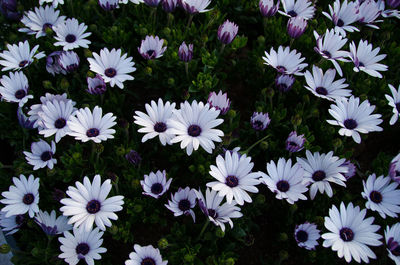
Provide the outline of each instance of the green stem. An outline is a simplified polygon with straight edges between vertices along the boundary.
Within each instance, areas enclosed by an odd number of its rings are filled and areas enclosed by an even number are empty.
[[[200,233],[197,238],[196,241],[199,241],[204,233],[207,227],[210,222],[210,221],[207,217],[206,221],[203,226]]]
[[[222,44],[220,51],[221,56],[222,55],[226,45],[224,44]]]
[[[245,154],[248,154],[250,150],[263,141],[269,137],[271,135],[267,135],[265,136],[256,142],[248,148],[248,149],[241,153]]]
[[[186,28],[184,36],[186,37],[187,33],[188,32],[192,22],[194,15],[192,14],[190,14]]]
[[[50,244],[52,240],[53,237],[49,235],[47,236],[48,240],[45,252],[45,260],[46,264],[49,264],[48,259],[48,254],[50,246]]]
[[[189,79],[188,68],[188,62],[185,62],[185,71],[187,79]]]

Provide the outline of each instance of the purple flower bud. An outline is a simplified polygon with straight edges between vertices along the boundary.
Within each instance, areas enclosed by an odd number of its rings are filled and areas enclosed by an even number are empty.
[[[59,58],[62,53],[62,51],[55,51],[47,56],[46,61],[46,70],[54,76],[56,74],[63,73],[61,74],[66,74],[66,71],[62,69],[62,68],[59,63]]]
[[[35,125],[35,121],[30,121],[28,117],[26,116],[21,108],[18,108],[17,111],[17,115],[19,123],[21,127],[27,129],[31,129],[35,128],[34,123]]]
[[[307,20],[299,16],[297,16],[289,19],[287,26],[287,30],[290,37],[294,38],[298,38],[305,32],[307,25]]]
[[[58,59],[58,63],[64,71],[70,73],[78,69],[80,61],[78,54],[73,51],[66,51],[62,52]]]
[[[289,91],[292,87],[293,83],[294,83],[295,79],[292,75],[289,75],[279,74],[275,80],[275,85],[281,92],[285,92]]]
[[[393,158],[390,164],[389,169],[389,175],[392,179],[398,183],[400,183],[400,153],[395,157]]]
[[[180,46],[178,51],[178,55],[181,61],[186,62],[188,62],[192,60],[193,54],[193,44],[191,44],[187,45],[184,41]]]
[[[238,27],[235,23],[231,22],[228,20],[227,20],[219,27],[218,32],[218,38],[223,44],[227,44],[231,43],[236,36],[238,32]]]
[[[178,0],[162,0],[162,2],[161,3],[164,11],[169,13],[174,11],[175,10],[178,3]]]
[[[386,0],[387,5],[391,7],[392,8],[397,8],[400,4],[400,0]]]
[[[261,112],[260,113],[256,112],[254,112],[252,116],[250,121],[253,128],[253,129],[261,131],[265,130],[270,123],[271,120],[270,119],[268,113],[265,113],[265,114]]]
[[[161,0],[144,0],[144,3],[149,6],[152,7],[157,7]]]
[[[287,150],[292,153],[300,151],[304,148],[304,144],[306,139],[304,138],[304,134],[298,136],[296,131],[292,131],[289,135],[286,141],[286,150]]]
[[[130,150],[130,152],[129,153],[125,155],[125,158],[132,164],[136,166],[140,163],[142,159],[138,152],[137,152],[134,150]]]
[[[278,0],[276,5],[274,4],[274,0],[260,0],[259,2],[259,6],[261,14],[265,17],[270,17],[275,15],[278,10],[280,5],[280,1]]]
[[[56,187],[52,193],[52,196],[54,200],[58,202],[62,199],[66,197],[66,196],[65,192],[59,189],[56,189]]]
[[[91,94],[94,95],[99,95],[105,93],[106,89],[106,84],[103,78],[98,74],[93,78],[87,77],[88,88],[86,91]]]
[[[351,160],[347,160],[340,166],[344,166],[348,168],[348,172],[343,174],[347,180],[354,176],[356,172],[356,168],[354,164],[349,161]]]
[[[99,0],[98,2],[99,4],[104,10],[109,11],[110,11],[117,8],[119,3],[119,0]]]
[[[230,101],[228,97],[227,98],[227,93],[222,94],[222,91],[218,91],[220,92],[217,94],[215,92],[211,92],[209,95],[207,102],[209,103],[210,107],[214,107],[216,110],[220,110],[220,114],[224,115],[225,114],[227,113],[230,107]]]

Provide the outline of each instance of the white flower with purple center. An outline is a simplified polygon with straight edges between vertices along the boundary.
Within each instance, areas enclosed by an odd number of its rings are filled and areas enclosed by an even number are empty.
[[[227,113],[230,108],[230,101],[228,97],[227,98],[227,93],[223,93],[223,95],[221,89],[218,93],[218,94],[213,91],[214,92],[210,92],[207,102],[210,106],[212,108],[213,106],[216,110],[220,110],[220,114],[224,115],[225,114]]]
[[[149,175],[144,175],[144,180],[141,180],[140,183],[141,184],[144,191],[142,194],[147,195],[153,197],[157,199],[165,193],[169,188],[172,181],[172,177],[167,181],[166,175],[166,171],[165,170],[161,171],[159,169],[156,173],[152,172],[151,171]]]
[[[307,27],[307,20],[302,17],[298,16],[297,16],[289,19],[287,25],[287,31],[290,37],[295,39],[300,37],[305,31]]]
[[[344,78],[338,80],[334,80],[336,76],[336,69],[329,69],[324,73],[322,69],[314,65],[313,64],[312,74],[307,70],[304,75],[307,83],[304,87],[308,90],[312,92],[315,96],[332,101],[346,97],[351,97],[351,90],[345,88],[349,86],[349,85],[345,83],[346,79]]]
[[[68,19],[64,22],[54,26],[54,31],[56,34],[55,39],[58,41],[53,44],[56,46],[63,46],[63,51],[71,50],[79,47],[88,48],[88,46],[91,42],[85,38],[89,37],[91,34],[91,32],[84,32],[87,30],[87,26],[83,23],[79,23],[78,19],[72,18],[73,19]]]
[[[164,41],[165,40],[161,39],[157,36],[148,36],[150,35],[146,36],[144,40],[142,40],[141,45],[142,46],[138,47],[138,51],[144,59],[149,60],[158,58],[162,56],[167,48],[167,46],[163,47]]]
[[[278,74],[275,80],[275,85],[278,89],[278,90],[282,92],[286,92],[290,90],[295,80],[295,79],[292,75]]]
[[[355,22],[356,22],[358,18],[357,9],[357,2],[349,2],[345,0],[340,4],[340,0],[335,0],[332,8],[332,5],[329,5],[330,14],[323,11],[322,13],[333,22],[335,26],[334,30],[338,33],[345,37],[346,35],[346,31],[350,32],[359,31],[359,29],[350,25]]]
[[[11,235],[19,231],[19,230],[24,223],[25,221],[25,216],[24,214],[14,215],[7,217],[5,212],[0,211],[0,227],[3,232],[6,235]]]
[[[188,45],[184,42],[183,41],[178,50],[178,55],[181,61],[186,62],[188,62],[192,60],[193,56],[193,44],[190,44]]]
[[[381,114],[370,114],[375,110],[375,106],[370,104],[368,100],[363,101],[360,105],[360,99],[353,96],[349,98],[344,98],[337,100],[335,104],[330,105],[329,113],[336,119],[334,120],[327,120],[328,124],[335,125],[343,127],[339,131],[340,135],[349,137],[350,135],[356,143],[361,143],[361,138],[360,133],[365,133],[376,131],[382,131],[383,129],[377,125],[382,124]]]
[[[112,180],[108,179],[102,183],[100,175],[95,175],[92,183],[89,178],[85,176],[82,183],[77,181],[75,183],[76,187],[70,186],[66,192],[70,198],[65,198],[60,201],[63,205],[60,209],[63,213],[64,216],[71,216],[68,223],[70,224],[74,224],[74,228],[84,227],[87,232],[91,230],[94,222],[101,230],[105,231],[106,227],[111,227],[111,220],[117,220],[118,216],[114,213],[123,209],[122,205],[124,204],[123,196],[114,196],[107,198],[112,188],[111,181]]]
[[[400,224],[399,222],[390,227],[388,226],[387,225],[385,232],[384,231],[386,246],[387,246],[388,256],[394,261],[396,265],[400,265]]]
[[[80,59],[77,53],[73,51],[65,51],[61,53],[58,59],[58,63],[62,69],[68,73],[70,73],[78,69],[80,61]]]
[[[286,150],[287,150],[291,153],[298,152],[302,150],[303,150],[306,139],[305,140],[304,134],[299,135],[298,136],[296,131],[292,131],[289,135],[286,141]]]
[[[100,95],[105,93],[106,91],[106,84],[103,78],[98,74],[96,74],[96,76],[94,78],[88,77],[87,78],[88,89],[86,91],[91,94],[94,95]]]
[[[114,137],[115,130],[110,128],[116,124],[115,120],[116,118],[112,113],[108,113],[103,116],[102,113],[102,108],[95,106],[92,112],[87,106],[86,108],[77,110],[70,118],[67,122],[67,126],[68,126],[70,130],[69,135],[75,137],[75,139],[84,142],[86,142],[90,140],[96,142],[94,143],[99,143],[108,139],[113,139]]]
[[[32,63],[34,59],[40,59],[46,56],[43,52],[36,53],[39,47],[39,45],[34,46],[31,51],[30,46],[28,41],[23,42],[19,42],[18,44],[12,44],[14,45],[7,44],[7,49],[0,53],[0,58],[4,59],[0,61],[0,65],[3,65],[2,71],[15,70],[19,70],[28,66]]]
[[[364,0],[363,2],[359,1],[358,4],[358,22],[375,29],[379,29],[380,28],[374,24],[378,22],[383,22],[383,20],[376,20],[381,14],[379,3],[374,1],[375,0]]]
[[[180,4],[183,9],[190,14],[194,14],[207,12],[211,9],[207,9],[207,8],[211,2],[211,0],[180,0]]]
[[[358,263],[362,261],[368,264],[369,258],[376,259],[376,254],[367,246],[379,246],[383,243],[379,240],[383,237],[376,232],[380,229],[380,225],[373,225],[374,217],[365,218],[366,214],[366,209],[360,210],[359,206],[354,207],[350,202],[346,208],[343,202],[340,205],[340,212],[334,204],[329,211],[329,216],[325,218],[325,226],[330,232],[322,234],[322,238],[324,239],[323,246],[327,248],[331,247],[333,251],[337,251],[338,257],[341,258],[345,258],[346,262],[350,262],[353,258]]]
[[[288,47],[283,48],[282,46],[279,46],[277,53],[272,46],[270,53],[265,52],[265,57],[262,57],[265,62],[263,63],[276,69],[279,73],[289,75],[304,75],[300,72],[309,64],[305,63],[301,63],[306,59],[301,57],[301,53],[299,53],[295,50],[290,51],[290,48]]]
[[[398,155],[393,158],[390,164],[389,169],[389,175],[392,179],[398,183],[400,183],[400,152]]]
[[[54,165],[57,164],[57,160],[53,157],[56,151],[56,146],[54,141],[51,141],[51,145],[50,145],[45,141],[41,139],[40,138],[39,142],[33,142],[31,145],[31,152],[24,151],[23,154],[24,152],[25,157],[28,162],[28,164],[33,165],[33,170],[37,170],[41,168],[48,167],[49,169],[53,169]]]
[[[39,4],[42,5],[45,3],[51,3],[54,8],[58,8],[57,7],[59,4],[62,5],[64,4],[64,0],[39,0]]]
[[[397,189],[399,184],[395,182],[391,182],[391,178],[387,177],[381,176],[377,178],[375,174],[371,174],[368,178],[366,182],[363,179],[363,185],[364,189],[361,194],[363,198],[367,200],[365,207],[373,211],[376,211],[380,214],[382,218],[386,218],[386,214],[391,217],[396,218],[400,212],[400,190]]]
[[[320,237],[320,231],[314,223],[305,222],[305,223],[296,226],[294,233],[294,236],[298,246],[304,248],[308,250],[315,250],[315,247],[319,245],[317,241]]]
[[[145,246],[143,247],[135,243],[134,248],[135,251],[130,253],[129,256],[129,260],[125,261],[125,265],[167,265],[169,261],[163,261],[159,249],[155,248],[151,245]]]
[[[234,23],[228,20],[226,20],[223,24],[219,26],[217,34],[218,39],[224,44],[224,45],[229,44],[233,41],[236,36],[238,32],[238,26]]]
[[[13,177],[13,181],[14,185],[9,186],[9,191],[5,191],[0,194],[5,198],[0,201],[1,203],[7,205],[0,210],[5,213],[6,218],[11,216],[24,214],[28,212],[31,219],[35,213],[39,211],[38,202],[39,204],[39,178],[35,178],[31,174],[28,179],[23,175],[21,174],[19,178]]]
[[[207,183],[207,186],[218,192],[219,197],[226,197],[228,204],[232,203],[233,199],[240,205],[243,205],[245,201],[251,204],[252,200],[247,192],[258,193],[257,185],[261,183],[259,179],[262,175],[262,172],[252,172],[255,163],[251,162],[251,157],[248,157],[244,154],[240,156],[238,152],[226,151],[224,156],[218,155],[216,159],[216,166],[212,165],[211,164],[209,174],[214,177],[217,181]]]
[[[256,112],[254,112],[250,120],[251,125],[253,129],[260,131],[262,131],[266,129],[270,123],[271,121],[268,113]]]
[[[393,109],[393,114],[390,120],[390,125],[392,125],[396,123],[400,115],[400,87],[396,90],[394,86],[390,84],[388,84],[389,87],[392,94],[392,96],[386,94],[385,96],[388,101],[389,107],[390,105]]]
[[[307,20],[312,19],[314,15],[315,11],[315,8],[312,2],[308,0],[281,0],[281,1],[284,11],[279,10],[278,12],[283,15],[290,17],[301,17]]]
[[[260,0],[259,3],[259,7],[261,14],[265,17],[271,17],[275,15],[279,8],[280,4],[280,0],[277,0],[275,5],[274,0]]]
[[[123,82],[127,80],[134,80],[134,77],[128,74],[135,71],[137,69],[133,66],[136,64],[132,61],[132,57],[127,57],[126,53],[121,56],[121,49],[117,50],[113,48],[110,52],[106,47],[100,51],[100,55],[93,53],[94,58],[88,58],[90,65],[90,70],[96,73],[101,75],[106,83],[110,83],[111,87],[114,87],[116,84],[120,89],[124,88]]]
[[[179,187],[178,191],[174,194],[171,194],[171,198],[165,206],[174,213],[174,216],[187,215],[191,215],[192,218],[195,223],[195,214],[193,210],[191,210],[195,207],[196,203],[196,195],[193,189],[187,187],[183,189]]]
[[[85,231],[82,227],[80,229],[74,228],[73,230],[73,234],[67,231],[64,232],[64,237],[59,237],[58,240],[61,244],[60,249],[62,253],[58,257],[65,260],[69,265],[74,265],[78,264],[81,260],[85,260],[86,264],[94,265],[94,260],[100,260],[101,258],[100,254],[106,252],[108,249],[101,247],[103,241],[102,237],[104,233],[97,228],[89,231]]]
[[[99,5],[106,11],[110,11],[115,9],[118,8],[119,8],[119,0],[98,0]]]
[[[0,92],[1,96],[5,101],[18,103],[21,108],[29,99],[33,98],[33,95],[28,95],[29,86],[27,77],[25,76],[23,72],[9,72],[9,76],[3,75],[0,81],[1,85],[0,88]]]
[[[66,231],[72,230],[72,226],[68,224],[68,218],[62,215],[56,218],[56,214],[55,210],[52,210],[50,214],[46,211],[43,211],[39,210],[35,217],[35,221],[42,229],[47,235],[53,235],[60,234]]]

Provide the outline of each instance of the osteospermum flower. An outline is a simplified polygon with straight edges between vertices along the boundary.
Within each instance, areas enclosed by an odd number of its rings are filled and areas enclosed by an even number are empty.
[[[275,5],[274,0],[260,0],[259,3],[259,7],[261,14],[265,17],[270,17],[275,15],[279,8],[280,4],[280,0],[276,1],[276,3]]]
[[[400,224],[399,222],[390,227],[388,226],[387,226],[384,234],[385,236],[385,240],[389,257],[394,261],[396,265],[400,265]]]
[[[390,125],[392,125],[396,123],[400,115],[400,87],[396,90],[394,86],[390,84],[388,84],[389,87],[392,94],[392,96],[386,94],[385,96],[389,103],[388,103],[393,109],[393,114],[390,120]]]
[[[314,7],[312,2],[308,0],[283,0],[281,1],[284,11],[277,11],[283,15],[291,17],[301,17],[307,20],[313,18],[315,11],[315,7]]]
[[[389,169],[389,175],[392,179],[398,183],[400,183],[400,152],[398,155],[393,158],[390,164]]]
[[[174,213],[174,216],[187,215],[191,215],[192,218],[195,223],[195,214],[192,208],[194,208],[196,204],[196,195],[193,189],[186,187],[185,189],[179,188],[177,192],[175,194],[171,194],[171,198],[165,206]]]
[[[135,111],[134,123],[144,127],[137,131],[141,133],[145,133],[142,139],[142,143],[143,142],[158,136],[160,141],[162,145],[171,144],[171,140],[175,135],[168,132],[168,127],[167,122],[172,116],[175,109],[175,103],[171,103],[168,101],[164,104],[162,99],[160,97],[157,104],[155,101],[151,101],[151,104],[146,104],[145,106],[147,113],[144,113],[139,111]]]
[[[296,225],[295,231],[294,234],[295,239],[299,247],[302,247],[308,250],[315,250],[315,248],[318,244],[317,240],[320,238],[320,231],[315,224],[306,222],[304,224]]]
[[[299,38],[305,31],[307,27],[307,20],[302,17],[298,16],[297,16],[289,19],[287,25],[287,31],[290,37],[293,38]]]
[[[4,50],[0,55],[0,57],[4,60],[0,60],[0,65],[3,65],[2,71],[15,70],[19,70],[28,66],[32,63],[35,58],[38,59],[45,57],[43,52],[36,53],[39,47],[39,45],[34,46],[31,51],[30,46],[28,41],[20,42],[12,45],[8,44],[7,47],[8,50]]]
[[[370,114],[375,110],[375,106],[370,104],[368,100],[363,101],[360,105],[360,99],[353,96],[352,95],[349,99],[343,98],[339,100],[336,100],[336,104],[330,105],[329,113],[336,119],[334,120],[327,120],[328,124],[337,125],[343,127],[339,130],[339,134],[343,136],[352,136],[353,140],[357,143],[361,143],[361,138],[359,133],[366,133],[374,131],[382,131],[383,129],[378,126],[382,122],[380,114]]]
[[[269,117],[268,113],[256,112],[254,112],[250,120],[251,125],[253,128],[253,129],[261,131],[265,130],[267,128],[271,121]]]
[[[376,20],[381,14],[380,6],[379,3],[373,0],[367,0],[360,3],[360,1],[357,9],[358,11],[358,22],[363,24],[372,28],[379,29],[379,27],[375,25],[375,23],[384,21],[382,20]]]
[[[315,96],[332,101],[339,99],[343,97],[347,97],[351,96],[351,90],[345,89],[349,85],[345,83],[346,79],[344,78],[334,81],[336,74],[336,69],[329,69],[324,73],[322,69],[314,65],[313,64],[312,74],[307,70],[304,75],[308,86],[304,86],[307,90],[311,91]]]
[[[350,45],[350,51],[349,56],[355,65],[353,69],[356,72],[362,71],[374,77],[383,78],[379,71],[387,71],[388,67],[385,65],[377,63],[386,57],[386,54],[382,54],[378,55],[380,50],[380,46],[372,50],[372,44],[370,44],[366,41],[361,40],[356,48],[354,41]]]
[[[135,243],[134,248],[135,251],[130,253],[129,256],[129,260],[125,261],[125,265],[167,265],[168,261],[163,261],[159,249],[155,248],[151,245],[145,246],[143,247]]]
[[[324,239],[323,246],[326,247],[331,247],[333,251],[337,251],[338,257],[340,258],[344,257],[347,262],[349,262],[353,259],[359,263],[362,261],[368,263],[370,258],[375,259],[377,255],[367,246],[377,246],[382,245],[380,240],[382,236],[375,232],[381,227],[378,225],[373,225],[374,218],[370,217],[365,219],[366,209],[360,210],[358,206],[354,207],[350,202],[346,208],[343,202],[340,205],[340,211],[333,205],[329,212],[329,217],[325,217],[325,226],[330,232],[322,234],[322,238]]]
[[[112,187],[110,178],[108,179],[101,184],[101,179],[100,175],[95,175],[92,184],[87,176],[84,177],[83,183],[76,181],[75,183],[76,187],[69,186],[66,192],[70,198],[66,198],[59,201],[65,205],[60,208],[64,216],[72,216],[68,223],[73,224],[75,229],[81,226],[85,227],[85,231],[89,231],[92,229],[94,221],[101,230],[106,230],[106,226],[111,227],[111,220],[117,220],[118,216],[114,212],[122,210],[124,202],[123,200],[124,196],[114,196],[107,198],[108,195]]]
[[[144,191],[142,194],[147,195],[153,197],[157,199],[161,196],[169,189],[172,179],[171,177],[167,182],[166,173],[165,169],[161,172],[159,169],[156,173],[150,172],[150,174],[148,175],[144,175],[144,180],[141,180],[140,183],[141,184]]]
[[[19,231],[19,230],[24,223],[25,221],[25,215],[23,214],[18,215],[14,215],[7,217],[6,218],[6,213],[0,211],[0,227],[2,231],[6,235],[11,235]]]
[[[175,11],[175,10],[178,5],[178,0],[162,0],[161,3],[163,10],[168,13]]]
[[[105,10],[108,11],[113,10],[117,8],[119,8],[119,0],[99,0],[98,2],[101,7]]]
[[[0,202],[7,205],[0,210],[5,213],[5,217],[9,217],[15,215],[19,215],[24,214],[28,212],[31,219],[35,213],[39,211],[38,205],[39,199],[39,178],[35,178],[31,174],[28,179],[23,175],[21,174],[19,178],[13,177],[13,181],[14,185],[9,186],[9,191],[1,192],[4,199],[0,200]]]
[[[233,198],[239,205],[243,205],[246,202],[252,202],[251,198],[247,192],[256,193],[259,191],[255,186],[260,183],[261,172],[251,172],[254,165],[251,161],[251,157],[248,157],[244,154],[239,157],[239,153],[235,152],[226,151],[224,157],[222,155],[218,155],[216,159],[216,165],[218,166],[211,165],[209,173],[218,181],[208,182],[207,186],[218,192],[219,197],[226,197],[228,204],[232,203]]]
[[[161,1],[162,0],[143,0],[145,4],[151,7],[157,7],[158,5]]]
[[[125,156],[126,160],[130,162],[131,164],[135,166],[139,165],[142,159],[140,155],[137,151],[133,150],[130,150]]]
[[[116,117],[112,113],[108,113],[103,116],[102,113],[102,108],[95,106],[92,112],[87,106],[86,108],[77,110],[70,118],[67,122],[67,126],[68,126],[70,130],[69,135],[75,137],[76,140],[81,140],[82,142],[86,142],[90,140],[94,141],[95,143],[99,143],[108,139],[114,138],[113,134],[115,133],[115,129],[111,129],[116,123],[115,121]]]
[[[18,108],[17,111],[17,116],[20,126],[25,129],[31,129],[35,128],[34,123],[35,122],[30,121],[28,116],[26,116],[22,108]]]
[[[346,36],[346,31],[350,32],[359,31],[359,29],[350,25],[355,22],[356,22],[358,18],[357,11],[357,2],[349,2],[345,0],[340,4],[340,0],[335,0],[332,8],[332,5],[329,5],[330,14],[323,11],[322,13],[333,22],[335,26],[334,30],[339,33],[343,36]]]
[[[45,141],[41,139],[40,138],[39,142],[33,142],[31,145],[31,152],[24,151],[25,157],[28,162],[28,164],[33,165],[33,170],[37,170],[41,168],[43,168],[47,166],[49,169],[53,169],[55,163],[56,164],[57,164],[57,160],[53,157],[56,151],[56,146],[54,141],[51,141],[51,146]]]
[[[382,218],[386,218],[386,215],[396,218],[400,212],[400,190],[396,188],[398,187],[398,183],[394,182],[391,183],[391,178],[387,177],[381,176],[377,178],[375,174],[371,174],[368,178],[366,182],[363,180],[364,191],[361,193],[364,199],[367,199],[365,206],[367,209],[371,209],[372,211],[376,211],[380,214]]]
[[[78,69],[80,61],[79,57],[77,53],[73,51],[65,51],[61,53],[58,59],[58,63],[62,69],[68,73],[70,73]]]
[[[304,136],[304,134],[299,135],[298,136],[296,131],[292,131],[289,135],[286,141],[286,150],[287,150],[291,153],[297,152],[301,151],[304,147],[305,142],[306,140]]]
[[[143,58],[148,60],[157,58],[161,57],[167,48],[167,46],[163,47],[164,40],[159,38],[158,36],[146,36],[144,40],[142,40],[141,45],[142,46],[138,47],[138,51],[141,55]]]
[[[53,52],[46,57],[46,69],[49,73],[53,75],[61,73],[65,75],[67,73],[60,65],[59,61],[61,54],[62,56],[62,51],[57,51]]]
[[[290,90],[295,80],[295,79],[292,75],[278,74],[275,80],[275,85],[278,89],[278,90],[282,92],[286,92]]]
[[[303,178],[305,172],[298,162],[292,166],[292,162],[290,158],[287,162],[284,158],[280,158],[277,164],[273,161],[267,163],[267,171],[268,175],[263,173],[262,180],[268,187],[272,192],[276,193],[276,199],[286,199],[288,203],[292,204],[298,200],[306,200],[307,198],[303,193],[307,191],[307,181],[306,183]]]
[[[193,56],[193,44],[190,44],[188,45],[184,42],[183,41],[178,50],[178,55],[181,61],[186,62],[188,62],[192,60]]]
[[[207,8],[211,2],[211,0],[180,0],[180,4],[183,9],[190,14],[191,14],[203,13],[208,11],[211,9],[207,9]]]
[[[347,172],[347,168],[343,164],[345,160],[333,155],[333,151],[326,154],[320,154],[318,151],[313,154],[307,150],[306,153],[306,159],[297,157],[297,161],[301,166],[304,170],[304,179],[312,185],[309,188],[310,192],[310,196],[313,201],[318,190],[321,193],[327,192],[326,193],[329,197],[333,197],[333,193],[330,182],[346,187],[345,183],[346,179],[343,174]]]
[[[347,180],[353,177],[356,173],[356,166],[349,160],[347,160],[341,165],[348,168],[346,169],[348,170],[344,175],[346,179]]]
[[[74,228],[73,230],[73,234],[67,231],[64,232],[64,237],[59,237],[58,239],[61,244],[60,249],[62,252],[58,257],[65,260],[69,265],[73,265],[78,264],[79,260],[84,260],[88,264],[94,265],[94,260],[101,259],[100,253],[105,253],[108,249],[101,247],[103,241],[102,237],[105,232],[100,232],[98,228],[89,231],[85,231],[82,227],[80,229]]]
[[[39,0],[39,4],[42,5],[45,3],[51,3],[54,8],[58,8],[57,7],[59,4],[62,5],[64,4],[64,0]]]
[[[62,215],[58,217],[56,217],[56,213],[53,209],[50,214],[48,212],[39,210],[40,211],[36,214],[35,221],[42,229],[47,235],[53,235],[60,234],[66,231],[72,230],[72,226],[68,224],[68,218]]]
[[[182,102],[179,110],[172,110],[173,114],[172,118],[168,119],[167,124],[168,129],[167,129],[166,133],[177,135],[171,139],[171,143],[176,143],[180,142],[181,149],[186,148],[187,155],[191,155],[192,151],[198,149],[200,145],[206,152],[211,153],[215,146],[214,142],[222,142],[221,138],[224,134],[221,130],[213,128],[223,123],[223,119],[217,119],[220,112],[214,108],[210,108],[209,104],[205,104],[202,102],[197,103],[196,99],[190,104],[186,100],[183,104]]]
[[[219,26],[217,34],[218,39],[225,45],[231,43],[234,39],[236,36],[238,32],[238,27],[235,23],[231,22],[228,20],[226,20],[223,24]]]
[[[28,91],[29,87],[27,78],[23,72],[9,72],[9,76],[3,75],[0,81],[1,84],[0,89],[0,93],[3,99],[10,102],[14,102],[19,104],[19,107],[22,107],[29,99],[33,98],[33,95],[28,95]]]
[[[88,48],[88,46],[91,42],[85,38],[89,37],[91,34],[91,32],[84,32],[87,30],[87,26],[83,23],[79,24],[78,20],[74,18],[70,19],[67,19],[65,22],[61,23],[54,27],[54,30],[56,34],[55,39],[58,41],[53,44],[56,46],[63,46],[63,51],[71,50],[79,47]]]
[[[289,75],[304,75],[300,72],[309,64],[305,63],[301,63],[306,59],[301,57],[301,53],[299,53],[295,50],[290,51],[290,48],[288,47],[283,48],[282,46],[279,46],[277,53],[272,47],[269,54],[265,50],[265,57],[262,57],[265,62],[263,63],[276,69],[279,73]]]
[[[224,197],[218,196],[218,192],[214,190],[206,189],[206,190],[206,197],[202,194],[201,190],[197,191],[195,190],[196,195],[198,200],[198,204],[203,213],[217,226],[220,226],[222,231],[225,231],[225,223],[229,223],[232,229],[233,227],[233,223],[231,218],[239,218],[244,215],[240,212],[240,208],[236,204],[236,203],[233,199],[232,203],[225,203],[221,205],[221,203]]]
[[[35,7],[34,11],[27,11],[22,18],[21,21],[27,28],[20,28],[19,31],[27,33],[32,35],[36,33],[36,38],[43,37],[41,36],[46,36],[46,29],[51,29],[55,26],[59,25],[59,24],[64,22],[66,16],[60,16],[60,11],[55,9],[51,6],[44,6],[46,7],[39,6],[41,7]]]
[[[220,114],[224,115],[225,114],[227,113],[230,108],[230,101],[228,97],[227,98],[227,93],[223,93],[223,95],[221,89],[218,93],[218,94],[214,92],[210,92],[207,102],[210,106],[212,108],[213,106],[216,110],[220,110]]]
[[[93,95],[100,95],[105,93],[106,89],[106,83],[105,83],[103,78],[98,74],[95,74],[97,75],[93,78],[87,77],[87,81],[88,87],[87,92]]]
[[[95,72],[101,75],[106,83],[110,83],[111,87],[117,86],[122,89],[124,87],[123,82],[127,80],[134,80],[133,76],[127,74],[134,72],[137,68],[133,67],[136,64],[132,61],[132,57],[127,57],[126,53],[121,56],[121,49],[116,50],[112,49],[110,52],[106,47],[100,51],[100,55],[93,53],[94,58],[88,58],[90,65],[90,70]]]

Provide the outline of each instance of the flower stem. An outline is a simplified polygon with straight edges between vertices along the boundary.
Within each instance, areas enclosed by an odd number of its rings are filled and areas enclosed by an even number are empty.
[[[207,217],[206,221],[203,226],[200,233],[197,238],[196,241],[199,241],[204,233],[207,227],[210,222],[210,221]]]
[[[223,54],[223,52],[225,48],[226,45],[224,44],[223,43],[220,50],[220,54]]]
[[[186,34],[189,30],[194,16],[193,14],[190,14],[189,17],[185,32],[184,36],[186,36]]]
[[[187,79],[189,79],[188,68],[188,62],[185,62],[185,71]]]
[[[260,143],[261,142],[268,138],[269,138],[270,135],[267,135],[265,136],[256,142],[252,145],[246,150],[243,152],[240,153],[244,154],[248,154],[250,150]]]

